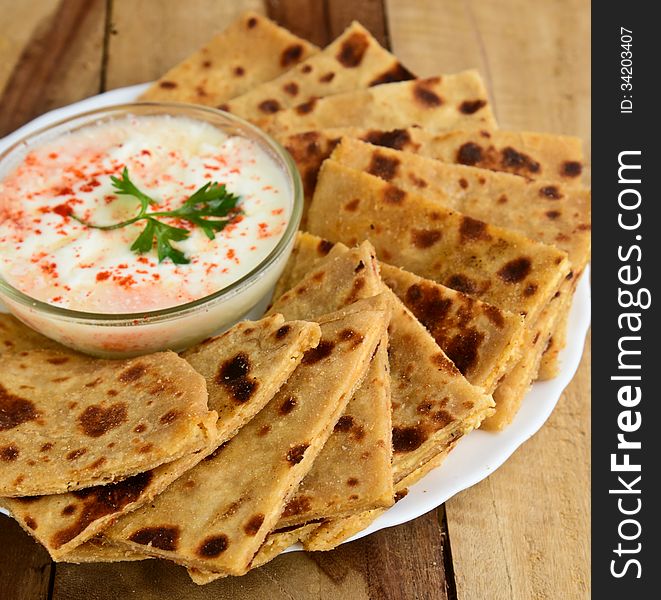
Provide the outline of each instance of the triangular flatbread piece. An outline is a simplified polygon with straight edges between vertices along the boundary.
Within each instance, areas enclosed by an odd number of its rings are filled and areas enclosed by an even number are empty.
[[[309,231],[331,241],[352,244],[368,239],[373,243],[380,259],[514,313],[524,314],[528,322],[533,322],[558,289],[569,271],[569,263],[565,253],[557,249],[531,240],[517,233],[498,228],[448,209],[420,195],[409,193],[375,176],[346,167],[328,159],[323,165],[309,216]]]
[[[491,430],[501,430],[511,423],[516,414],[525,395],[528,391],[537,374],[543,354],[556,327],[561,316],[561,310],[563,306],[561,297],[555,297],[543,311],[532,327],[528,328],[521,358],[519,362],[503,377],[494,393],[494,398],[497,404],[497,413],[484,421],[484,428]]]
[[[290,528],[283,531],[270,533],[251,562],[251,570],[262,566],[276,557],[299,540],[304,538],[318,527],[317,523]],[[205,585],[219,578],[219,574],[204,571],[193,568],[187,570],[193,582],[199,585]]]
[[[0,474],[0,495],[9,497],[54,494],[113,482],[156,467],[201,449],[203,444],[198,434],[200,425],[208,417],[206,381],[175,353],[165,352],[122,361],[101,360],[78,354],[64,354],[44,349],[5,354],[0,379],[0,453],[5,464]]]
[[[313,101],[318,98],[386,83],[414,79],[413,75],[390,53],[379,45],[372,35],[359,23],[353,22],[339,37],[323,50],[313,55],[288,72],[272,80],[255,87],[246,93],[231,100],[223,108],[241,117],[252,121],[259,125],[261,120],[281,110]]]
[[[299,535],[292,540],[294,532],[290,532],[287,538],[278,539],[280,534],[276,534],[262,555],[262,563],[275,557],[273,554],[276,548],[282,548],[286,540],[291,544],[301,540],[306,551],[328,551],[335,548],[366,528],[375,520],[384,513],[385,509],[375,509],[346,517],[330,520],[319,525],[310,526],[300,530]],[[442,452],[437,454],[401,481],[395,486],[397,502],[407,495],[409,487],[421,480],[424,476],[434,469],[439,468],[453,447],[452,446]]]
[[[316,306],[325,307],[328,302],[339,301],[344,298],[368,297],[384,287],[394,307],[389,328],[389,357],[390,361],[393,435],[393,478],[395,483],[417,468],[421,462],[428,460],[428,453],[438,453],[454,440],[479,425],[482,419],[491,413],[492,399],[479,388],[470,385],[438,346],[424,327],[399,300],[396,296],[375,277],[378,267],[374,261],[374,248],[368,243],[363,243],[358,249],[349,250],[340,244],[336,245],[327,258],[306,275],[305,279],[277,300],[272,310],[280,310],[293,318],[301,311],[314,311]],[[363,274],[358,285],[350,275],[352,271]],[[357,253],[369,250],[370,262],[365,258],[359,259]],[[327,275],[342,270],[346,273],[342,279]],[[326,289],[334,289],[338,291],[332,298]]]
[[[501,309],[399,268],[381,262],[381,273],[383,280],[430,333],[439,346],[471,384],[481,387],[489,393],[493,392],[501,378],[514,366],[520,356],[526,329],[521,316]]]
[[[318,50],[315,46],[285,30],[263,16],[253,12],[247,12],[195,53],[171,69],[149,88],[139,99],[146,101],[181,102],[217,106],[263,82],[269,81],[291,68]]]
[[[279,139],[294,133],[334,127],[403,128],[416,124],[426,129],[437,131],[456,129],[479,129],[496,127],[484,84],[477,71],[465,71],[460,73],[402,82],[378,85],[365,90],[341,93],[278,112],[264,123],[265,129]]]
[[[331,436],[310,471],[288,503],[275,529],[287,528],[321,519],[370,508],[391,506],[393,499],[391,464],[391,429],[390,382],[387,353],[388,339],[385,335],[374,357],[364,383],[355,393]],[[372,247],[368,242],[350,251],[338,245],[321,265],[275,302],[271,310],[292,316],[306,314],[313,318],[330,311],[338,310],[360,298],[368,298],[381,292],[382,286]]]
[[[381,275],[384,282],[429,331],[439,345],[471,384],[483,387],[489,394],[502,376],[512,368],[519,356],[524,339],[525,330],[522,317],[473,298],[462,293],[404,270],[380,262]],[[299,232],[290,258],[278,282],[274,297],[278,297],[298,283],[306,274],[314,269],[331,252],[336,255],[338,248],[347,249],[342,243],[335,244],[306,232]]]
[[[268,405],[233,438],[180,480],[181,492],[164,494],[152,505],[144,507],[127,522],[120,521],[104,535],[113,542],[121,542],[146,553],[170,559],[187,566],[224,574],[243,574],[269,531],[273,528],[289,496],[308,471],[354,392],[366,374],[372,355],[385,331],[388,307],[383,298],[378,297],[349,306],[345,311],[319,319],[322,335],[319,345],[306,354],[301,364]]]
[[[362,385],[355,393],[315,463],[287,504],[275,528],[277,530],[320,520],[330,517],[378,507],[390,507],[393,502],[393,486],[390,466],[392,457],[390,378],[388,363],[388,340],[386,335],[381,341]]]
[[[572,267],[576,272],[583,269],[589,257],[591,241],[590,236],[591,206],[589,190],[566,188],[548,181],[533,181],[514,175],[448,163],[408,152],[379,147],[354,139],[343,139],[333,152],[330,158],[348,167],[374,175],[409,193],[416,194],[463,214],[501,228],[518,232],[532,240],[556,247],[566,252]]]
[[[33,498],[28,502],[18,499],[3,499],[1,504],[10,509],[19,523],[45,546],[55,560],[66,559],[69,552],[104,529],[119,516],[136,509],[151,500],[233,434],[268,402],[301,361],[304,353],[318,343],[320,332],[317,324],[304,322],[286,323],[281,315],[274,315],[257,322],[243,321],[218,338],[214,338],[188,351],[190,360],[205,376],[209,393],[209,404],[221,415],[217,427],[206,431],[200,430],[202,451],[116,484],[83,490],[79,493],[71,493]]]
[[[415,193],[440,203],[448,208],[499,227],[518,232],[533,240],[557,247],[567,253],[572,270],[568,279],[560,287],[561,295],[571,295],[575,287],[574,279],[579,278],[589,260],[591,243],[591,196],[589,190],[537,178],[532,180],[514,175],[467,166],[450,164],[412,153],[377,147],[354,139],[343,139],[330,156],[346,166],[373,174],[410,193]],[[562,330],[556,336],[556,346],[548,356],[546,363],[553,366],[552,356],[564,342]],[[530,164],[529,155],[521,155],[520,165]],[[524,138],[530,146],[535,139]],[[542,170],[535,162],[534,171]],[[509,145],[509,153],[517,153]],[[568,305],[563,298],[560,303]]]
[[[280,141],[293,157],[302,175],[306,197],[311,199],[318,172],[323,161],[328,157],[342,137],[359,139],[374,145],[415,153],[447,163],[465,165],[520,175],[528,179],[547,181],[566,187],[580,185],[583,160],[582,143],[579,138],[545,133],[521,132],[482,129],[476,130],[435,132],[417,127],[397,129],[367,129],[359,127],[341,127],[300,132],[282,137]]]
[[[112,544],[100,536],[98,536],[75,548],[58,560],[61,562],[80,564],[82,563],[113,562],[130,562],[151,559],[152,557],[139,553],[133,551],[125,547]]]
[[[227,440],[266,405],[299,365],[306,351],[317,346],[320,338],[320,329],[316,323],[300,320],[287,320],[280,314],[274,314],[256,322],[243,321],[221,335],[206,341],[186,351],[182,355],[198,373],[205,377],[209,391],[209,405],[219,414],[218,439],[216,446]]]
[[[405,147],[400,147],[405,136],[404,132],[364,132],[360,138],[374,144],[413,152],[449,163],[454,163],[515,174],[529,179],[553,182],[565,186],[580,185],[583,166],[582,140],[577,137],[546,133],[493,130],[454,131],[435,133],[418,129],[409,129],[410,140]]]

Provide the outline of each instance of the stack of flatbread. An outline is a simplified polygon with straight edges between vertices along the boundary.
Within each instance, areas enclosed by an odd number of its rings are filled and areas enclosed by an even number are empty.
[[[178,355],[165,352],[124,361],[106,361],[74,353],[37,334],[12,318],[0,314],[0,502],[58,561],[79,562],[167,559],[185,567],[199,585],[261,566],[299,540],[307,550],[330,550],[362,529],[406,494],[408,487],[439,466],[462,437],[479,427],[498,430],[510,424],[533,380],[555,376],[573,294],[590,256],[590,192],[581,185],[582,158],[581,141],[570,136],[498,131],[483,81],[475,70],[418,79],[358,23],[352,23],[333,43],[321,50],[257,14],[247,13],[151,86],[141,99],[197,103],[221,108],[264,128],[287,148],[300,170],[306,195],[302,229],[274,293],[270,310],[261,321],[243,323]]]

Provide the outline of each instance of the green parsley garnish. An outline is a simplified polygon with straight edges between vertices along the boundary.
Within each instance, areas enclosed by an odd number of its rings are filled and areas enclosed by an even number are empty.
[[[187,264],[191,261],[184,253],[173,247],[171,243],[188,239],[190,230],[169,225],[160,221],[157,217],[168,217],[181,219],[201,228],[209,239],[215,239],[215,234],[223,230],[227,224],[241,212],[237,207],[240,197],[227,191],[225,185],[214,182],[210,182],[201,187],[188,198],[180,208],[170,211],[158,211],[148,212],[149,208],[159,205],[156,201],[138,189],[130,179],[126,166],[120,177],[111,176],[114,191],[119,195],[126,195],[134,197],[140,201],[141,205],[140,211],[136,216],[116,224],[103,226],[91,224],[73,215],[70,216],[85,226],[101,230],[112,230],[122,228],[141,220],[146,220],[145,227],[132,244],[130,249],[137,254],[149,253],[156,243],[159,263],[168,258],[175,264]]]

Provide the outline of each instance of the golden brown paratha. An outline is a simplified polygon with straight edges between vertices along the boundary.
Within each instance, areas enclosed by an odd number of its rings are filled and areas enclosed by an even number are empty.
[[[0,379],[0,452],[4,465],[0,475],[0,495],[13,497],[59,493],[111,482],[143,472],[201,449],[203,445],[198,435],[199,426],[208,414],[205,380],[173,352],[159,353],[125,361],[111,361],[44,350],[5,354]]]
[[[339,37],[323,50],[316,53],[289,71],[274,79],[258,86],[226,103],[224,109],[259,125],[263,119],[281,110],[312,101],[318,98],[386,83],[414,79],[413,75],[390,53],[382,47],[364,27],[354,21]]]
[[[217,445],[225,441],[264,407],[299,365],[305,352],[317,345],[320,338],[319,326],[315,323],[299,320],[286,322],[282,314],[274,314],[256,322],[248,321],[241,322],[220,336],[207,340],[181,354],[199,374],[205,377],[209,391],[209,404],[219,415],[219,436]]]
[[[569,263],[565,253],[549,246],[529,240],[517,233],[495,227],[445,208],[417,194],[408,193],[377,177],[344,166],[328,159],[323,165],[309,216],[309,231],[331,241],[341,241],[351,245],[368,238],[374,245],[380,259],[514,313],[525,314],[527,322],[533,322],[556,292],[569,271]]]
[[[152,557],[136,552],[121,546],[112,544],[100,536],[98,536],[75,548],[65,555],[59,558],[57,562],[74,563],[79,564],[83,563],[114,562],[124,562],[151,559]]]
[[[533,240],[552,245],[567,252],[572,268],[570,280],[583,271],[589,259],[591,243],[591,199],[589,190],[574,186],[568,186],[538,179],[532,180],[509,174],[445,163],[418,155],[374,146],[354,139],[344,139],[332,153],[332,158],[347,166],[376,175],[408,192],[417,193],[454,210],[497,226],[519,232]],[[556,369],[554,362],[558,351],[564,344],[563,330],[556,332],[554,347],[547,354],[546,369],[552,372]],[[561,288],[561,294],[571,294],[574,288],[572,281],[566,281]]]
[[[589,191],[581,188],[567,188],[549,181],[533,181],[514,175],[448,163],[412,153],[378,147],[356,139],[342,139],[330,157],[345,166],[372,174],[408,192],[419,195],[468,216],[502,228],[518,232],[533,240],[554,246],[566,252],[574,270],[582,270],[588,260],[590,251],[591,207]]]
[[[567,333],[569,314],[572,304],[573,296],[567,294],[565,298],[564,305],[559,308],[559,314],[556,327],[547,343],[547,346],[542,356],[537,376],[538,380],[548,380],[556,377],[559,371],[559,354],[566,344]]]
[[[210,431],[200,430],[200,438],[204,445],[204,450],[119,483],[70,493],[33,498],[28,503],[17,499],[2,499],[3,504],[9,508],[19,523],[46,547],[55,560],[67,559],[70,552],[123,515],[150,501],[228,438],[268,402],[300,362],[304,353],[318,343],[320,332],[317,324],[298,321],[285,324],[282,315],[274,315],[255,322],[243,321],[221,336],[200,344],[186,353],[190,359],[206,378],[209,392],[209,403],[220,415],[217,428],[215,414]]]
[[[192,55],[166,73],[139,98],[144,101],[181,102],[216,106],[247,91],[257,85],[275,78],[316,52],[315,46],[285,30],[263,16],[253,12],[246,12],[223,31]]]
[[[316,529],[317,524],[310,524],[273,532],[269,534],[250,564],[250,570],[257,568],[269,562],[299,540],[303,538]],[[204,585],[218,579],[220,576],[214,573],[202,571],[198,569],[192,568],[187,570],[193,582],[199,585]]]
[[[465,71],[460,73],[402,82],[378,85],[368,89],[338,94],[307,103],[276,113],[264,123],[264,128],[279,140],[294,133],[334,127],[356,127],[379,128],[408,127],[415,124],[432,131],[456,129],[479,129],[496,127],[484,84],[477,71]]]
[[[525,329],[522,317],[488,304],[399,268],[381,262],[381,275],[386,284],[426,328],[440,347],[471,384],[482,387],[487,393],[492,393],[500,379],[513,367],[521,353]]]
[[[535,132],[489,131],[456,131],[432,134],[426,131],[411,129],[412,144],[420,146],[414,152],[446,162],[478,167],[491,170],[507,172],[531,179],[558,183],[565,186],[580,185],[583,166],[582,141],[577,137]],[[380,146],[379,141],[387,142],[392,133],[383,138],[379,133],[371,132],[362,138]]]
[[[376,509],[338,519],[330,520],[313,528],[302,530],[297,538],[292,541],[291,537],[285,541],[293,542],[302,541],[305,551],[330,551],[346,541],[351,537],[368,527],[373,521],[386,511],[382,509]],[[454,444],[446,450],[435,455],[413,472],[403,479],[395,486],[397,502],[408,494],[408,488],[416,483],[433,470],[440,467],[450,451],[454,448]],[[285,539],[280,540],[274,539],[272,543],[280,548],[284,545]],[[267,549],[263,558],[275,558]]]
[[[280,529],[321,519],[373,508],[390,506],[393,501],[391,462],[392,453],[391,432],[390,380],[387,354],[388,336],[381,342],[372,362],[365,381],[354,395],[312,468],[288,503],[275,528]],[[382,288],[372,246],[367,243],[351,250],[338,246],[321,265],[307,276],[293,289],[279,298],[270,310],[292,317],[303,314],[313,318],[330,311],[338,310],[361,298],[378,294]]]
[[[388,306],[383,298],[378,297],[352,305],[342,312],[319,319],[323,337],[317,348],[307,352],[301,364],[270,403],[234,437],[181,479],[184,493],[163,495],[155,504],[141,508],[125,525],[121,520],[104,535],[114,542],[120,542],[153,555],[168,558],[188,566],[224,574],[243,574],[269,531],[273,528],[289,496],[311,467],[351,396],[364,378],[372,355],[385,330]]]
[[[456,439],[478,425],[491,411],[493,404],[491,397],[483,393],[482,389],[470,385],[442,351],[428,332],[389,289],[387,293],[393,305],[393,311],[389,328],[389,359],[390,363],[393,435],[393,478],[395,483],[408,475],[433,455],[441,452]],[[385,287],[377,278],[373,257],[368,265],[366,259],[358,260],[355,249],[350,251],[341,244],[337,244],[325,260],[317,264],[302,281],[276,301],[273,310],[287,311],[293,309],[292,319],[299,310],[311,311],[318,304],[324,305],[330,301],[325,285],[337,290],[335,298],[369,297]],[[319,274],[334,270],[350,257],[346,278],[327,280]],[[349,276],[352,269],[364,274],[357,286],[355,278]],[[358,250],[366,248],[373,254],[372,246],[364,242]],[[298,258],[303,257],[299,248]]]
[[[514,367],[500,382],[494,394],[494,399],[497,405],[497,413],[485,421],[483,427],[490,430],[501,430],[511,423],[516,414],[525,395],[529,389],[532,382],[536,379],[543,353],[547,347],[550,338],[558,323],[562,306],[562,300],[558,297],[552,300],[544,309],[532,327],[528,328],[526,341],[521,359]]]
[[[570,176],[565,172],[580,172],[583,158],[580,138],[541,133],[515,132],[496,130],[451,131],[438,133],[415,127],[405,129],[383,130],[354,127],[343,127],[299,132],[281,138],[281,142],[293,157],[302,175],[306,202],[311,202],[320,166],[343,137],[359,139],[375,145],[414,153],[450,163],[461,164],[522,175],[529,179],[547,181],[567,187],[580,184],[580,175]],[[301,226],[305,227],[305,213]]]
[[[390,467],[392,456],[390,389],[390,381],[387,352],[388,340],[386,335],[379,345],[363,383],[355,393],[313,466],[287,504],[275,528],[285,528],[325,518],[373,508],[391,506],[393,502],[393,487]]]
[[[381,276],[386,284],[427,329],[441,348],[471,384],[482,387],[490,394],[501,377],[512,368],[518,358],[524,335],[523,318],[470,297],[462,293],[388,264],[380,262]],[[295,285],[323,260],[335,246],[347,249],[341,244],[334,244],[306,232],[299,232],[292,253],[276,287],[276,298]]]

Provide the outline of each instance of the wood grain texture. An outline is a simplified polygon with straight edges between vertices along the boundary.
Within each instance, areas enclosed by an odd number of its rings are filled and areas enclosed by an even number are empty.
[[[447,503],[448,519],[459,599],[487,598],[496,600],[505,599],[589,598],[590,564],[590,478],[589,469],[590,451],[589,410],[590,384],[589,367],[590,355],[589,339],[580,370],[562,397],[555,411],[542,429],[512,456],[504,466],[486,480],[457,496]]]
[[[0,101],[0,137],[40,114],[52,109],[98,93],[100,85],[106,0],[64,0],[58,7],[36,30],[27,43],[6,85]]]
[[[25,0],[21,3],[10,0],[0,0],[0,13],[3,24],[7,22],[11,26],[0,28],[0,72],[0,93],[1,93],[15,66],[29,40],[45,19],[55,11],[58,5],[58,0]]]
[[[261,0],[234,0],[230,2],[214,0],[158,0],[112,0],[108,44],[108,53],[105,80],[106,89],[111,89],[154,80],[193,52],[215,34],[221,31],[240,14],[246,10],[264,11]]]
[[[21,529],[14,520],[4,515],[0,515],[0,600],[41,600],[48,597],[52,566],[50,558],[44,549]]]
[[[557,598],[584,598],[588,595],[590,564],[589,480],[590,474],[590,378],[588,341],[581,366],[546,426],[489,478],[445,503],[458,599],[462,600],[485,599],[493,600]],[[455,0],[406,2],[387,0],[391,42],[393,50],[410,69],[423,76],[477,67],[486,79],[501,128],[547,131],[581,136],[589,157],[590,127],[590,82],[589,3],[584,0],[560,0],[553,2],[508,1],[504,3]]]
[[[345,28],[354,20],[360,21],[384,47],[389,47],[385,7],[382,0],[362,0],[355,2],[344,0],[266,0],[267,13],[269,17],[298,35],[307,39],[320,46],[324,46],[340,35]]]

